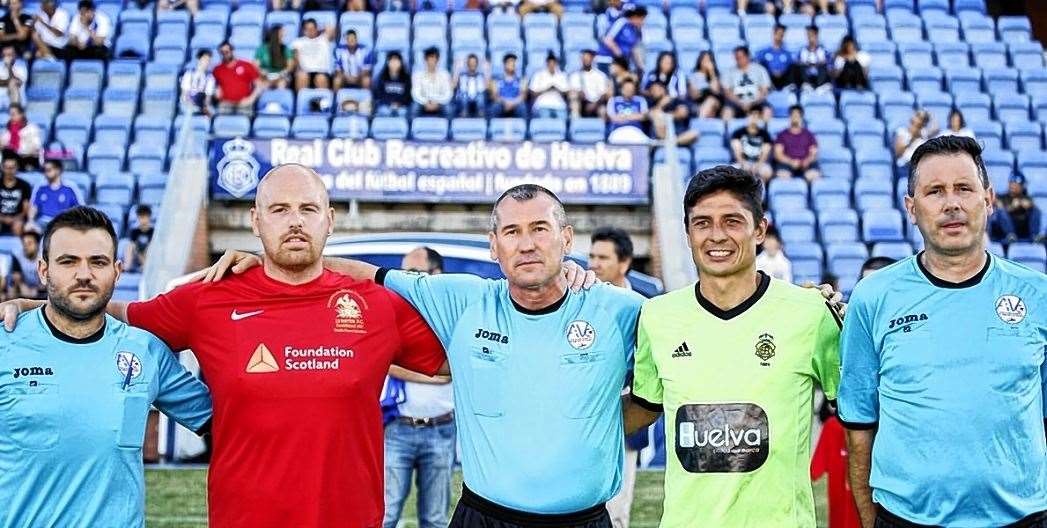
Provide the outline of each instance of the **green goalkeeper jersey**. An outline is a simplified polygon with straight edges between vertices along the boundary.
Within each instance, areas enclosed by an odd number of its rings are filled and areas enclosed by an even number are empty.
[[[662,528],[764,528],[769,527],[806,528],[815,526],[815,513],[809,473],[813,390],[816,381],[830,399],[835,398],[839,379],[840,318],[816,289],[804,289],[761,273],[756,293],[733,310],[723,311],[701,296],[696,284],[648,301],[643,307],[639,321],[633,396],[642,406],[665,413],[667,457]]]

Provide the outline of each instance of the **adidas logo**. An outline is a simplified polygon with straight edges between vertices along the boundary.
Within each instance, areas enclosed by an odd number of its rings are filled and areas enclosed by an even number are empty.
[[[675,358],[686,357],[691,357],[692,355],[686,342],[684,342],[674,350],[671,357]]]

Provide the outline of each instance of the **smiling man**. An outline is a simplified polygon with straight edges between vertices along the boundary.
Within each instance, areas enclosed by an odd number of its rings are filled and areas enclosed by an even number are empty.
[[[838,380],[840,318],[817,290],[802,288],[770,277],[756,269],[756,248],[764,239],[768,224],[761,206],[762,184],[759,178],[736,167],[720,166],[699,172],[689,183],[683,202],[686,231],[699,278],[697,283],[647,301],[640,316],[631,403],[626,410],[626,432],[648,425],[665,411],[668,453],[662,528],[705,526],[721,528],[815,527],[815,511],[809,475],[813,389],[817,382],[830,399],[835,397]]]
[[[926,250],[861,279],[854,291],[842,339],[842,376],[839,397],[839,419],[849,430],[851,485],[864,527],[902,528],[915,526],[1047,528],[1047,446],[1043,421],[1047,414],[1047,276],[1020,265],[991,255],[985,251],[986,222],[991,213],[994,196],[977,141],[966,137],[944,136],[924,142],[912,155],[905,203],[910,221],[921,231]]]

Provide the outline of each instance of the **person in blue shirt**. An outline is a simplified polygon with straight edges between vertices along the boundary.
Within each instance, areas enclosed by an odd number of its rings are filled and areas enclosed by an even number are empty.
[[[785,89],[794,83],[795,77],[792,70],[793,62],[793,54],[784,48],[785,25],[777,24],[774,28],[772,36],[772,45],[759,51],[756,56],[757,61],[770,73],[771,82],[775,89],[780,90]]]
[[[643,6],[639,6],[632,4],[623,5],[622,15],[613,22],[600,42],[600,47],[598,51],[597,64],[602,71],[609,74],[609,69],[612,59],[616,57],[624,57],[630,60],[633,68],[643,70],[644,60],[642,53],[642,27],[647,15],[647,9]]]
[[[909,218],[922,235],[927,249],[861,279],[852,294],[841,340],[841,383],[838,396],[839,418],[849,430],[851,486],[865,527],[941,526],[950,527],[1047,527],[1047,443],[1044,424],[1047,417],[1047,275],[987,253],[984,230],[993,206],[992,192],[978,142],[968,137],[944,136],[927,141],[912,154],[905,204]]]
[[[637,94],[637,84],[634,78],[627,78],[620,84],[620,94],[612,98],[607,105],[607,113],[609,124],[608,142],[615,144],[644,144],[651,141],[642,128],[649,119],[647,100]]]
[[[334,82],[334,88],[336,92],[342,88],[356,88],[369,90],[371,83],[371,72],[374,65],[374,53],[365,46],[359,43],[357,34],[355,30],[351,29],[345,32],[345,44],[335,49],[334,54],[335,73]]]
[[[0,332],[0,498],[0,528],[18,528],[34,526],[144,527],[144,477],[142,450],[150,404],[191,430],[201,433],[208,430],[213,409],[208,389],[188,372],[165,344],[156,337],[106,315],[105,310],[121,270],[116,255],[116,235],[105,213],[81,206],[58,214],[45,231],[38,270],[49,294],[45,306],[20,314],[14,332]]]
[[[486,91],[488,87],[487,75],[479,69],[479,60],[476,54],[470,53],[467,58],[464,70],[457,72],[452,83],[455,88],[455,94],[456,112],[458,117],[484,117],[486,109]]]
[[[29,219],[42,229],[55,217],[61,212],[85,203],[79,189],[74,186],[66,185],[62,180],[63,167],[59,160],[47,160],[44,164],[44,174],[47,182],[35,188],[32,194]]]
[[[518,57],[512,53],[507,53],[503,58],[503,72],[493,77],[489,87],[489,98],[488,117],[496,118],[509,117],[526,117],[527,109],[525,98],[527,91],[527,80],[517,72]]]

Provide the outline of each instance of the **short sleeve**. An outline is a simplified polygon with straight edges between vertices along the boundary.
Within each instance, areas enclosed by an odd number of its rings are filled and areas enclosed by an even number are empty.
[[[646,409],[656,412],[662,412],[663,394],[663,389],[657,366],[653,358],[650,340],[647,334],[644,314],[641,310],[637,332],[637,344],[635,352],[633,374],[632,397],[634,401]]]
[[[436,334],[445,346],[449,343],[459,318],[468,305],[470,299],[483,292],[488,281],[472,275],[464,274],[449,274],[431,275],[395,270],[388,270],[381,279],[382,284],[402,297],[416,309]]]
[[[439,340],[419,313],[401,297],[394,292],[386,291],[392,304],[397,330],[400,340],[400,347],[395,356],[394,363],[409,370],[429,375],[435,375],[447,359],[444,350]]]
[[[870,318],[869,309],[859,290],[856,295],[852,295],[848,313],[841,336],[841,375],[839,392],[837,399],[839,420],[850,429],[872,428],[878,421],[879,416],[878,399],[879,375],[879,360],[878,351],[870,329]]]
[[[179,362],[170,348],[158,341],[154,341],[151,348],[158,361],[158,389],[156,398],[153,403],[163,413],[180,424],[199,434],[205,432],[207,423],[212,418],[212,400],[208,388]]]
[[[836,399],[840,381],[840,356],[839,349],[842,320],[834,308],[827,301],[818,325],[814,354],[812,358],[812,370],[822,389],[828,399]]]
[[[644,300],[642,296],[633,292],[629,292],[630,294],[621,301],[617,319],[618,326],[623,342],[623,350],[625,351],[627,364],[631,370],[635,359],[635,353],[637,334],[637,328],[640,310]]]
[[[127,310],[128,324],[149,331],[164,341],[171,349],[179,351],[189,348],[194,316],[201,291],[206,285],[199,283],[194,283],[181,286],[147,301],[129,303]]]

